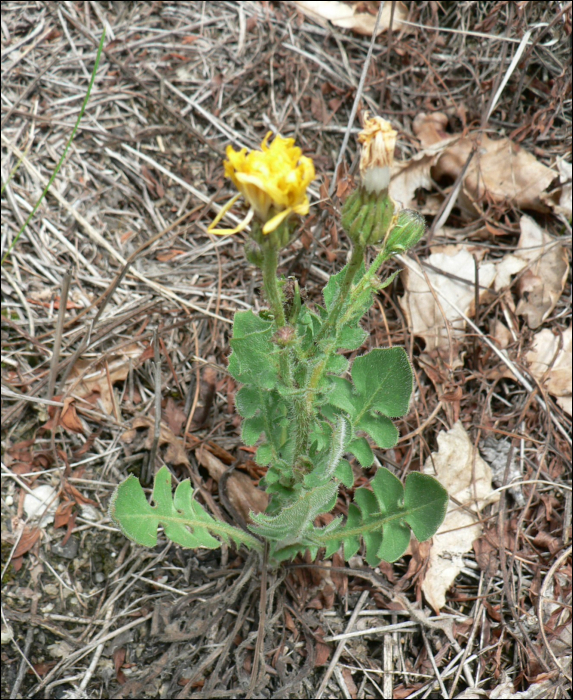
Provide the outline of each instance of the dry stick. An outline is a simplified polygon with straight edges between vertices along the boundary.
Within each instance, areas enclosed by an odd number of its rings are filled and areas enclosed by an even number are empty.
[[[60,382],[59,388],[61,393],[77,359],[86,349],[89,345],[94,330],[99,319],[103,313],[109,301],[121,283],[127,272],[131,264],[139,255],[144,250],[169,232],[189,216],[200,208],[199,206],[188,212],[179,218],[169,226],[138,247],[127,259],[123,268],[106,290],[94,303],[85,309],[73,319],[67,322],[66,326],[74,323],[93,306],[102,301],[95,316],[90,324],[89,330],[80,344],[71,357],[66,360],[67,369]]]
[[[529,392],[533,392],[534,388],[505,354],[479,329],[460,308],[438,289],[433,291],[445,301],[456,311],[459,315],[482,339],[510,370],[516,378]],[[537,402],[550,416],[552,420],[569,444],[571,444],[571,437],[559,422],[556,416],[552,413],[547,404],[542,398],[536,395],[535,398]],[[395,255],[396,259],[398,260],[419,277],[425,280],[425,276],[414,267],[408,258],[400,255]]]
[[[255,691],[259,680],[259,668],[262,661],[262,668],[261,673],[264,674],[264,644],[267,598],[267,574],[269,550],[269,542],[265,540],[261,574],[261,582],[259,612],[259,623],[256,643],[253,655],[253,663],[250,683],[245,698],[250,699]]]
[[[518,615],[510,584],[506,557],[505,532],[506,492],[502,491],[500,497],[498,524],[498,536],[500,544],[500,565],[503,581],[503,587],[510,611],[515,623],[518,627],[524,641],[522,641],[515,635],[511,635],[526,649],[528,648],[546,673],[550,673],[550,668],[540,656],[530,638],[528,633]],[[504,476],[503,483],[507,484],[509,476],[509,471],[513,459],[514,447],[513,444],[509,451]]]
[[[365,82],[371,59],[374,45],[376,40],[379,23],[383,10],[385,4],[385,0],[381,0],[371,40],[357,90],[346,130],[333,173],[332,181],[329,190],[329,196],[331,199],[337,187],[337,174],[346,150],[350,136],[351,130],[363,91]]]
[[[435,658],[425,632],[423,628],[422,628],[421,632],[425,647],[442,694],[443,699],[449,697],[446,689],[441,675],[436,663]]]
[[[110,61],[116,65],[150,97],[155,102],[183,127],[183,129],[202,142],[222,158],[225,156],[221,149],[204,136],[198,129],[196,129],[178,113],[168,105],[159,97],[124,63],[115,57],[113,52],[104,48],[103,52]],[[66,11],[62,9],[62,15],[85,37],[95,46],[98,45],[96,37]]]
[[[478,599],[475,606],[474,611],[472,611],[473,622],[469,638],[463,649],[463,654],[455,676],[449,691],[449,697],[455,697],[455,691],[462,672],[466,666],[466,658],[470,655],[473,645],[473,641],[479,625],[479,619],[483,606],[482,597],[482,584],[484,576],[482,570],[480,578],[477,595]],[[473,687],[477,686],[477,684],[474,680]]]
[[[51,401],[53,397],[60,354],[62,335],[68,295],[72,277],[72,268],[69,268],[63,276],[58,317],[55,332],[53,351],[50,366],[50,371],[48,385],[48,389],[46,398]]]
[[[196,369],[196,383],[195,392],[192,405],[188,416],[184,434],[184,441],[186,441],[198,402],[200,390],[200,368],[198,363]],[[195,357],[199,359],[199,350],[197,326],[193,320],[192,325],[194,333]]]
[[[10,692],[10,700],[20,697],[19,691],[26,672],[31,670],[40,681],[41,679],[36,670],[28,658],[34,637],[35,627],[33,624],[28,626],[25,639],[24,651],[21,651],[13,638],[11,641],[22,656],[17,675]],[[38,601],[40,596],[35,589],[32,599],[31,610],[31,615],[35,616],[37,613]]]
[[[53,59],[34,79],[22,94],[18,96],[14,103],[0,122],[0,128],[4,128],[6,121],[10,118],[21,102],[27,98],[35,88],[37,84],[43,76],[56,62],[59,59],[63,46],[57,50]]]
[[[546,637],[545,626],[543,619],[543,599],[546,598],[545,592],[549,585],[553,576],[557,570],[572,553],[572,547],[570,547],[562,553],[550,568],[544,579],[539,593],[537,609],[537,614],[542,638],[546,649],[552,658],[554,662],[568,681],[572,683],[572,678],[566,671],[558,660]]]
[[[317,700],[321,698],[326,688],[328,682],[348,641],[344,639],[339,642],[339,643],[316,695]],[[345,634],[351,632],[360,613],[370,593],[371,592],[368,590],[363,591],[350,619],[345,631]]]
[[[116,260],[122,265],[126,265],[126,260],[115,249],[57,190],[52,188],[49,192],[78,223],[87,234],[91,240],[103,248]],[[202,314],[216,318],[230,324],[230,319],[216,315],[201,307],[197,306],[174,293],[162,285],[155,282],[139,272],[134,270],[131,274],[161,295]],[[22,157],[24,165],[37,181],[41,183],[44,179],[40,172],[25,158],[23,153],[2,134],[0,134],[1,138],[17,157]]]
[[[129,266],[142,252],[180,224],[187,218],[201,209],[203,205],[199,205],[184,214],[164,229],[143,243],[134,251],[129,256],[125,262],[125,266],[108,287],[92,304],[84,309],[76,316],[65,324],[65,327],[72,325],[91,309],[103,301],[102,305],[99,309],[92,323],[94,325],[102,314],[109,300],[121,282],[127,272]]]
[[[393,686],[393,670],[394,666],[393,659],[393,650],[394,640],[393,635],[387,634],[383,638],[383,693],[382,697],[386,698],[390,698],[394,697]]]
[[[437,213],[426,237],[426,243],[428,246],[434,235],[444,224],[447,220],[453,208],[456,204],[466,173],[479,145],[474,143],[463,167],[457,177],[448,196],[443,201]]]
[[[573,3],[570,2],[559,10],[552,20],[540,32],[531,43],[527,52],[523,58],[522,63],[523,67],[519,84],[516,90],[515,96],[509,112],[508,121],[510,123],[514,121],[514,116],[518,101],[521,95],[524,81],[528,74],[527,65],[532,53],[536,46],[549,30],[559,21],[563,14],[571,10]]]
[[[386,90],[388,74],[390,70],[390,54],[392,45],[393,31],[393,23],[396,1],[392,0],[391,5],[391,10],[389,23],[387,36],[386,59],[385,64],[386,62],[382,86],[381,88],[379,102],[379,109],[381,113],[384,109],[384,101]]]

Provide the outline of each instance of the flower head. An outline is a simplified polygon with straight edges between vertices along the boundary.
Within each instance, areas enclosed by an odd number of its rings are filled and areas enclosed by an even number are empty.
[[[367,112],[364,127],[357,138],[362,145],[360,163],[360,171],[363,185],[368,192],[379,192],[388,188],[390,177],[390,172],[393,162],[397,133],[387,121],[377,116],[370,118]]]
[[[307,215],[309,210],[309,202],[306,192],[308,186],[315,176],[314,164],[310,158],[303,156],[300,148],[294,146],[294,139],[277,136],[269,146],[268,141],[272,132],[268,132],[261,145],[261,150],[248,152],[245,148],[238,152],[230,146],[227,147],[227,159],[224,164],[226,176],[232,180],[240,194],[234,198],[224,207],[208,229],[212,234],[225,235],[239,232],[246,227],[254,215],[264,222],[263,233],[267,234],[272,232],[292,214]],[[242,193],[250,206],[249,212],[243,221],[234,229],[214,230],[216,225]]]

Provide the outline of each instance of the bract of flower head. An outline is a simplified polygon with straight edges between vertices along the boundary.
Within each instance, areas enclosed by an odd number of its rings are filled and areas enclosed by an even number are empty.
[[[393,162],[397,133],[392,127],[390,123],[382,118],[377,116],[370,118],[366,112],[363,130],[359,133],[358,140],[362,145],[360,161],[360,171],[363,185],[368,192],[379,192],[388,188],[390,179],[390,172]]]
[[[261,150],[247,152],[245,148],[237,152],[230,146],[226,147],[227,159],[224,164],[225,173],[248,202],[250,208],[249,213],[235,229],[214,230],[216,225],[238,198],[233,198],[229,204],[224,207],[208,229],[212,233],[223,235],[233,234],[243,230],[255,214],[264,224],[262,233],[267,234],[273,231],[292,214],[307,215],[309,210],[309,202],[306,191],[315,176],[314,164],[311,159],[302,155],[302,150],[294,145],[294,139],[277,136],[268,144],[272,132],[268,132],[261,144]]]

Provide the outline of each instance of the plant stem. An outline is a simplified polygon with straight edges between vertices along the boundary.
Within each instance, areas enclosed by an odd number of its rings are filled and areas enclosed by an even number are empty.
[[[317,389],[325,371],[327,363],[337,344],[335,336],[326,346],[322,348],[323,358],[314,365],[307,386],[305,401],[305,407],[308,414],[312,415],[314,399]],[[339,319],[343,306],[344,301],[360,263],[360,259],[365,249],[360,250],[360,258],[354,255],[357,249],[355,249],[340,291],[340,295],[325,325],[331,321],[333,325]],[[345,323],[344,319],[346,314],[352,313],[352,299],[357,298],[368,284],[384,262],[388,259],[389,255],[382,249],[378,254],[373,262],[360,281],[350,293],[350,303],[341,325]],[[351,268],[352,263],[356,264],[352,272]]]
[[[285,326],[285,317],[284,308],[282,303],[276,274],[278,265],[278,252],[277,247],[266,241],[262,243],[263,259],[263,263],[262,267],[263,277],[263,284],[266,296],[275,319],[277,328],[281,328]]]
[[[353,249],[350,261],[349,261],[344,279],[341,284],[338,296],[333,306],[327,319],[320,330],[315,339],[314,346],[311,351],[310,356],[315,355],[319,343],[329,332],[336,323],[348,296],[353,281],[364,259],[365,246],[357,244]]]

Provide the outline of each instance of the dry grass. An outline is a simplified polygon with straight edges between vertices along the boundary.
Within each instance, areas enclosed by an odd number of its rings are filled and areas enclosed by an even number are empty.
[[[488,434],[512,442],[524,483],[522,503],[510,495],[486,513],[480,556],[469,553],[439,618],[424,606],[421,590],[425,563],[423,550],[377,572],[345,566],[340,556],[329,570],[300,561],[268,576],[263,675],[251,678],[261,596],[258,563],[241,552],[186,551],[167,543],[150,552],[127,543],[107,517],[108,496],[130,469],[138,473],[148,465],[151,437],[144,427],[130,430],[132,418],[153,417],[156,403],[152,341],[158,335],[162,370],[160,397],[163,420],[186,450],[174,456],[174,436],[156,444],[158,461],[167,460],[178,479],[191,477],[209,506],[222,511],[226,499],[195,455],[201,445],[258,479],[263,472],[241,446],[233,399],[236,387],[225,371],[232,316],[236,310],[261,307],[259,273],[244,260],[241,237],[214,239],[205,229],[231,193],[220,166],[226,144],[256,148],[268,130],[292,137],[315,162],[319,177],[312,191],[314,206],[300,237],[282,259],[282,272],[300,277],[310,301],[318,301],[324,281],[344,263],[348,245],[339,227],[339,200],[326,197],[358,91],[359,108],[379,113],[401,127],[401,155],[404,160],[418,151],[411,124],[419,112],[446,111],[453,131],[480,127],[489,134],[509,136],[548,165],[571,152],[571,3],[409,2],[412,33],[383,33],[375,43],[363,86],[359,84],[371,39],[309,22],[292,3],[115,2],[61,3],[7,1],[2,4],[2,182],[7,183],[2,200],[2,250],[6,251],[46,185],[70,135],[89,82],[103,25],[107,28],[106,44],[89,104],[64,165],[42,205],[8,257],[2,271],[3,633],[14,636],[3,647],[2,697],[316,697],[319,687],[324,697],[452,697],[472,686],[480,698],[509,678],[517,691],[537,683],[534,697],[568,697],[570,670],[570,420],[544,391],[508,378],[484,337],[502,314],[500,299],[480,311],[478,331],[464,337],[465,367],[433,380],[417,360],[421,347],[410,335],[398,303],[399,281],[385,291],[367,318],[371,346],[405,344],[415,364],[419,400],[399,428],[408,438],[380,457],[400,475],[420,467],[436,443],[436,435],[459,415],[477,443]],[[483,220],[467,221],[455,206],[447,221],[458,242],[479,242],[494,256],[516,247],[520,211],[495,209]],[[61,494],[55,523],[39,528],[25,522],[23,495],[40,484],[50,484]],[[520,321],[520,334],[507,350],[511,364],[523,374],[532,332]],[[522,36],[530,28],[532,35],[490,118],[487,114]],[[544,327],[563,330],[571,311],[568,288]],[[550,234],[570,236],[570,225],[550,215],[538,216]],[[356,166],[355,119],[343,158],[348,173]],[[339,641],[323,641],[353,628],[364,633]],[[435,382],[456,398],[439,402]],[[493,223],[503,235],[489,235]]]

